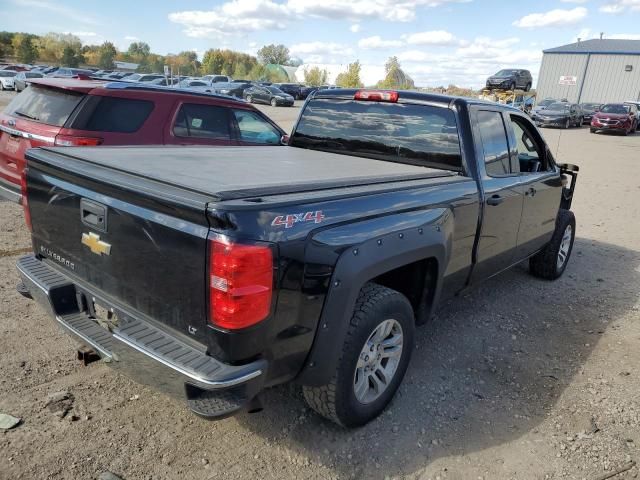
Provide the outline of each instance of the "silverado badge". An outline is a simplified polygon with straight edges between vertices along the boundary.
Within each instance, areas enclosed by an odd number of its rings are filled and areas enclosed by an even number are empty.
[[[96,234],[92,233],[83,233],[82,236],[81,243],[86,246],[90,249],[92,253],[99,255],[110,255],[111,245],[107,243],[100,240],[100,236]]]

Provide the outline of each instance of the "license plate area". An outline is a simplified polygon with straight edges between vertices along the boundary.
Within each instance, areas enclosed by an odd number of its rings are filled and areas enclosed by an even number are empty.
[[[110,307],[93,298],[90,304],[91,315],[101,327],[111,332],[118,327],[119,321],[119,317],[112,307]]]

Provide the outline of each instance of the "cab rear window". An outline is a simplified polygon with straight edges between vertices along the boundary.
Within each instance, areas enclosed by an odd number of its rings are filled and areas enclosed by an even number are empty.
[[[454,113],[447,108],[422,105],[358,101],[346,99],[314,99],[305,107],[291,142],[293,146],[366,157],[376,159],[458,171],[462,170],[462,163],[458,132]]]
[[[5,114],[59,127],[63,126],[67,120],[83,98],[84,94],[77,92],[36,86],[32,84],[31,86],[15,97],[5,110]]]

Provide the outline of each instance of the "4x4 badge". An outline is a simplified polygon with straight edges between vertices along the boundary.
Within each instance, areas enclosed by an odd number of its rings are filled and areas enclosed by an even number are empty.
[[[312,222],[317,224],[322,222],[325,217],[322,211],[315,211],[313,212],[305,212],[293,214],[289,214],[285,216],[281,215],[274,218],[271,225],[275,227],[284,225],[286,229],[293,227],[295,223],[304,222]]]
[[[110,255],[111,245],[105,242],[100,240],[100,236],[91,232],[82,234],[81,243],[86,246],[90,249],[92,253],[99,255]]]

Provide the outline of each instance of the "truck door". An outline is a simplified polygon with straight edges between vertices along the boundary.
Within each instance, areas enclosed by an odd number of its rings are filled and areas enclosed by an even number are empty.
[[[477,262],[474,268],[473,279],[478,280],[489,277],[510,266],[513,262],[523,204],[522,190],[519,184],[519,172],[514,172],[510,159],[507,132],[502,112],[488,107],[480,107],[470,111],[474,118],[474,140],[479,157],[479,167],[484,193],[483,213],[480,236],[477,252]]]
[[[524,197],[522,215],[517,241],[516,260],[523,259],[536,252],[549,242],[554,231],[556,218],[560,203],[562,187],[560,172],[553,161],[545,143],[539,133],[527,118],[517,114],[508,114],[507,120],[511,149],[512,164],[519,172],[520,187]]]

